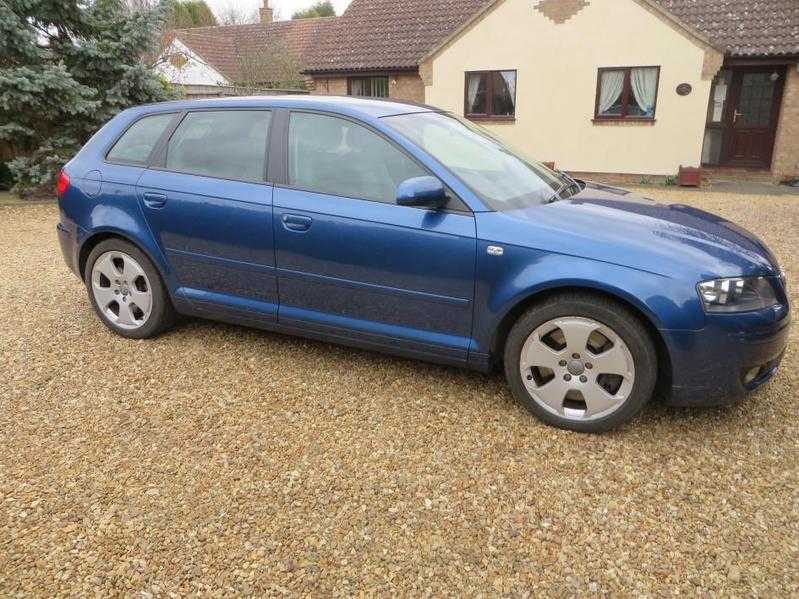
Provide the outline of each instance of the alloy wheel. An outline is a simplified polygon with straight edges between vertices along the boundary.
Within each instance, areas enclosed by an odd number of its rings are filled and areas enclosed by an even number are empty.
[[[150,282],[141,265],[128,254],[118,251],[110,251],[99,255],[92,268],[91,285],[93,297],[102,314],[115,326],[129,330],[138,329],[146,323],[152,311],[153,295]]]
[[[606,417],[620,408],[630,396],[635,380],[635,370],[632,355],[625,341],[608,326],[589,318],[579,317],[561,317],[549,321],[535,329],[526,340],[522,348],[519,367],[526,390],[535,402],[549,412],[572,421],[591,421]]]

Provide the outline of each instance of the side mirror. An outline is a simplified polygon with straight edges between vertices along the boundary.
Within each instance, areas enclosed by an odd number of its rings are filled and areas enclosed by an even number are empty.
[[[425,176],[408,179],[401,183],[397,188],[396,203],[402,206],[412,206],[425,207],[436,209],[443,207],[447,201],[447,197],[446,190],[442,182],[436,178],[431,176]]]

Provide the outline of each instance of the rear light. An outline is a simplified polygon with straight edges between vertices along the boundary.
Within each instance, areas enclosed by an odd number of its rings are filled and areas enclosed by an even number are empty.
[[[56,183],[56,189],[59,197],[63,196],[68,189],[70,184],[70,181],[68,176],[63,170],[59,172]]]

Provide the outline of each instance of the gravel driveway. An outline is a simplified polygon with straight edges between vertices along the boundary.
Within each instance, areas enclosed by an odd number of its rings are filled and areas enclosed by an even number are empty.
[[[794,327],[784,368],[774,382],[744,404],[726,409],[687,411],[654,406],[623,430],[599,438],[545,428],[513,401],[500,375],[488,376],[225,325],[194,321],[155,341],[128,341],[111,335],[93,315],[81,284],[63,266],[55,235],[55,206],[0,207],[0,595],[140,593],[144,596],[257,594],[529,594],[689,593],[773,596],[799,594],[799,522],[797,420],[799,327]],[[799,199],[650,190],[652,196],[700,206],[719,213],[758,233],[776,251],[788,274],[794,303],[799,302]]]

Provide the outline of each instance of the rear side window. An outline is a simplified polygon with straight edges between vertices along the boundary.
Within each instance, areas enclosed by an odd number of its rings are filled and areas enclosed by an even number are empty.
[[[265,180],[268,133],[272,114],[267,111],[230,110],[226,111],[206,111],[189,113],[176,130],[168,144],[165,165],[166,170],[211,177],[252,182],[261,182]]]
[[[131,126],[116,143],[107,155],[107,161],[136,165],[146,165],[152,151],[166,128],[175,116],[174,114],[158,114],[140,119]]]
[[[396,203],[396,190],[399,184],[407,179],[429,175],[426,171],[393,145],[369,129],[345,119],[323,115],[304,113],[293,113],[291,117],[289,135],[289,179],[292,186],[325,194],[390,203]]]

